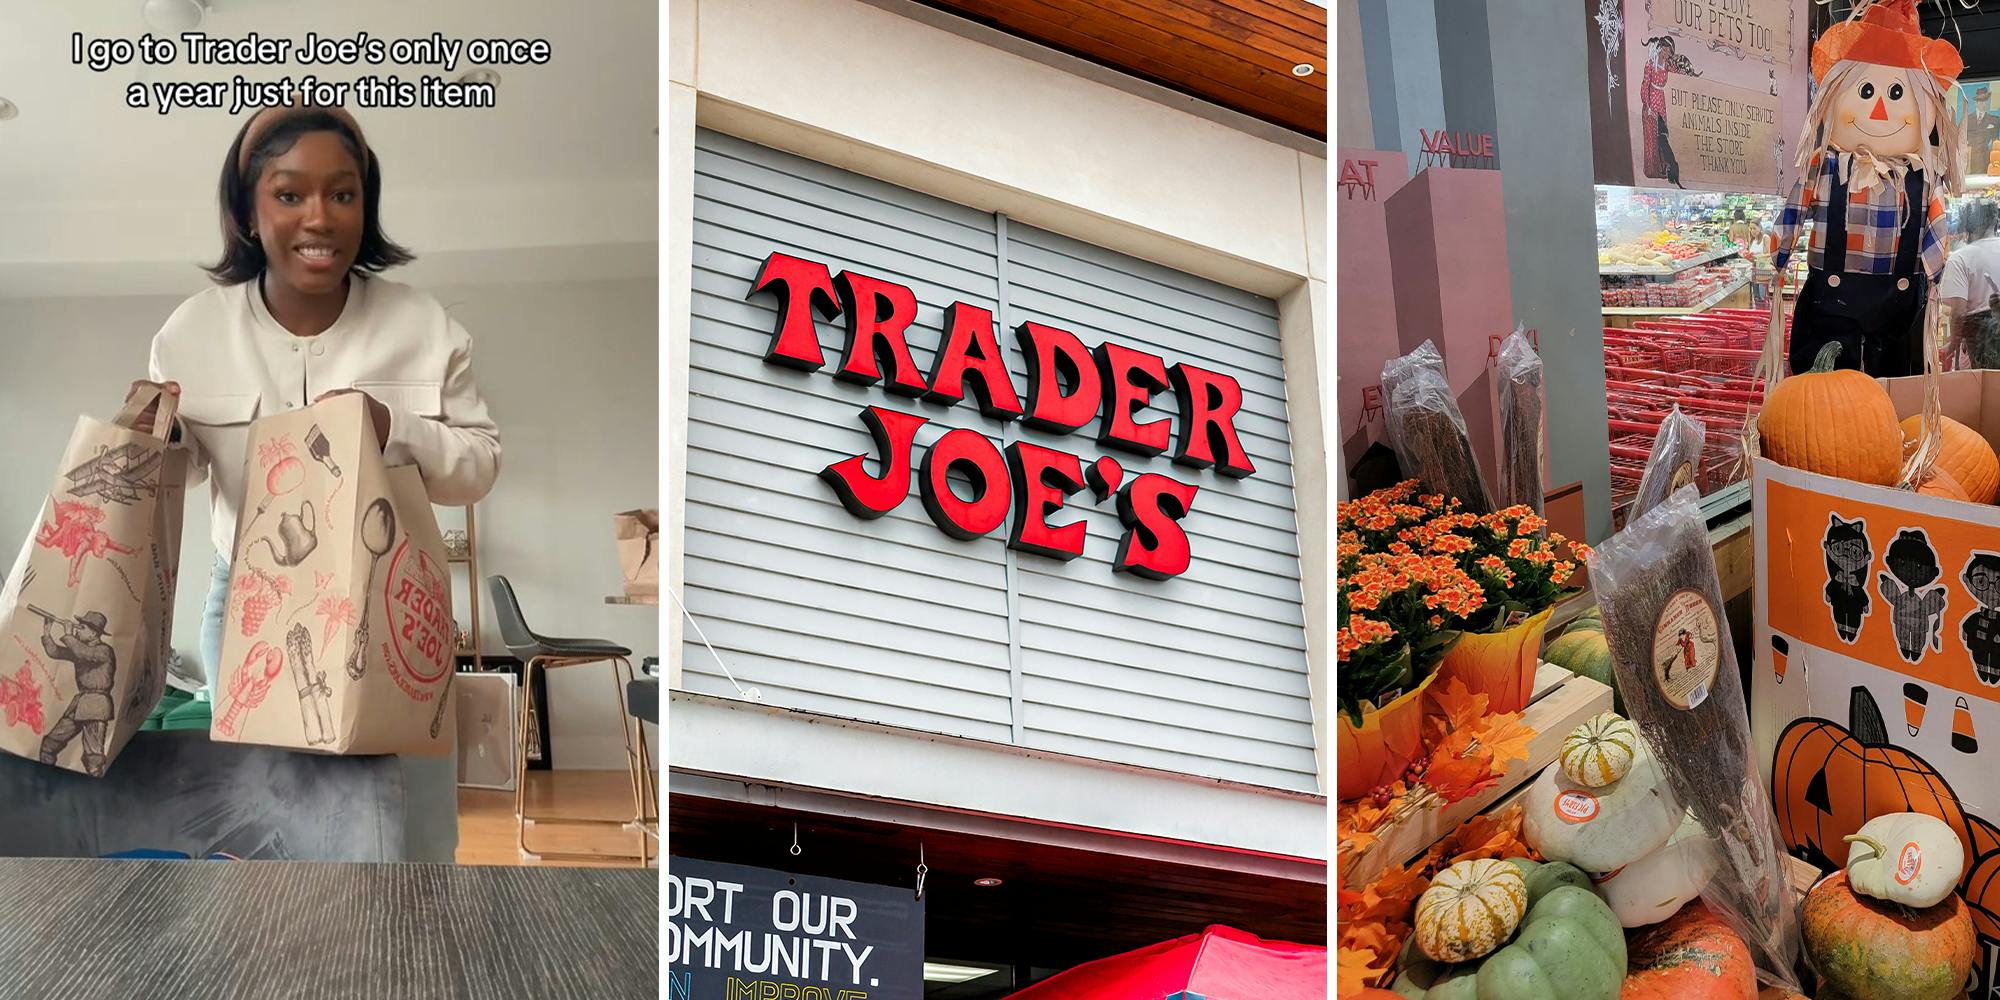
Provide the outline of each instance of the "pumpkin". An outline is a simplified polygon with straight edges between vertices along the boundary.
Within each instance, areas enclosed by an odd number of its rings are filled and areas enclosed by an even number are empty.
[[[1532,784],[1524,800],[1523,836],[1528,844],[1550,861],[1565,861],[1588,872],[1608,872],[1623,867],[1663,844],[1680,824],[1684,813],[1647,743],[1642,738],[1636,743],[1632,766],[1624,777],[1606,788],[1588,788],[1572,780],[1558,767],[1547,767]]]
[[[1966,869],[1966,854],[1963,843],[1944,821],[1923,813],[1897,813],[1873,817],[1855,833],[1844,838],[1851,846],[1845,871],[1856,893],[1921,909],[1935,905],[1953,892]]]
[[[1960,501],[1969,501],[1970,497],[1951,475],[1940,466],[1934,466],[1930,473],[1917,490],[1919,494]]]
[[[1480,962],[1449,965],[1424,960],[1420,951],[1405,949],[1405,961],[1390,989],[1409,1000],[1615,1000],[1625,973],[1626,949],[1622,930],[1604,902],[1589,890],[1572,884],[1551,883],[1545,894],[1533,900],[1514,940]]]
[[[1915,910],[1855,893],[1846,872],[1837,872],[1808,891],[1802,910],[1802,929],[1806,956],[1827,987],[1849,997],[1903,1000],[1947,1000],[1962,995],[1977,949],[1971,913],[1957,896],[1948,896],[1936,906]]]
[[[1783,380],[1770,390],[1756,421],[1763,456],[1788,467],[1869,484],[1888,486],[1898,483],[1903,463],[1903,435],[1897,423],[1895,408],[1885,389],[1873,378],[1856,369],[1836,370],[1832,367],[1841,349],[1838,341],[1825,346],[1808,372]]]
[[[1577,675],[1587,677],[1612,688],[1614,692],[1614,708],[1622,712],[1622,699],[1616,695],[1617,689],[1608,642],[1601,628],[1601,623],[1593,623],[1597,627],[1589,629],[1574,628],[1550,644],[1544,656],[1547,662],[1568,670]]]
[[[2000,458],[1991,444],[1975,430],[1949,417],[1941,417],[1939,450],[1933,469],[1949,476],[1972,502],[1991,505],[2000,494]],[[1914,447],[1921,435],[1921,414],[1902,421],[1899,429],[1905,443]]]
[[[1626,978],[1620,995],[1622,1000],[1751,1000],[1757,996],[1758,987],[1752,954],[1745,940],[1700,901],[1688,905],[1669,920],[1629,938]]]
[[[1626,928],[1654,925],[1682,911],[1684,905],[1699,896],[1715,873],[1720,860],[1714,840],[1690,813],[1664,845],[1616,871],[1592,876],[1596,889]]]
[[[1868,818],[1891,813],[1922,812],[1943,820],[1964,843],[1975,843],[1966,813],[1948,783],[1922,758],[1892,744],[1877,702],[1865,686],[1851,688],[1848,726],[1817,718],[1796,719],[1782,732],[1773,756],[1772,798],[1785,846],[1823,870],[1839,867],[1851,851],[1844,838],[1859,831]]]
[[[1492,952],[1512,935],[1528,909],[1528,893],[1521,871],[1504,861],[1490,858],[1458,862],[1437,875],[1418,901],[1415,910],[1415,938],[1425,954],[1436,961],[1454,963],[1480,958]]]
[[[1642,739],[1634,723],[1608,711],[1588,721],[1566,736],[1560,750],[1558,761],[1564,775],[1577,784],[1589,788],[1602,788],[1615,783],[1629,772],[1636,748]]]
[[[1562,885],[1571,885],[1586,889],[1592,888],[1592,882],[1587,873],[1565,862],[1539,862],[1523,858],[1507,858],[1508,863],[1516,867],[1522,874],[1527,887],[1530,907],[1550,891]]]

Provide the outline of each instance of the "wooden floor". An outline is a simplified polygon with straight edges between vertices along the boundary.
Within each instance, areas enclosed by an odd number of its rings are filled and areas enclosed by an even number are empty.
[[[603,861],[546,860],[532,861],[522,859],[516,841],[513,792],[459,788],[460,835],[457,856],[458,864],[515,866],[532,864],[611,867],[637,865],[636,859],[617,855],[637,855],[636,833],[613,826],[596,827],[561,824],[536,824],[527,829],[528,844],[539,852],[574,852],[604,855]],[[628,819],[633,812],[628,775],[622,771],[529,771],[527,784],[528,814],[573,819]],[[651,846],[657,864],[658,841]],[[651,775],[657,789],[658,773]]]

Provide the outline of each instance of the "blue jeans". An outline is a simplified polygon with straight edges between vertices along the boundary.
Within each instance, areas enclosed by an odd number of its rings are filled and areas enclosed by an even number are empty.
[[[457,799],[456,752],[442,757],[399,756],[404,775],[406,802],[405,838],[406,862],[453,864],[459,837]],[[211,695],[218,687],[224,671],[221,658],[230,572],[229,564],[219,556],[215,560],[202,620],[200,652]]]

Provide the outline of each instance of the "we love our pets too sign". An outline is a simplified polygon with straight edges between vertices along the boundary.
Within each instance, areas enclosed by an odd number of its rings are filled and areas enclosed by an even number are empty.
[[[779,309],[764,361],[812,373],[827,367],[814,317],[844,323],[845,345],[831,377],[859,385],[879,385],[887,394],[955,406],[971,393],[984,416],[1063,435],[1094,425],[1097,444],[1149,459],[1169,453],[1175,465],[1240,479],[1256,472],[1234,425],[1244,397],[1235,377],[1112,342],[1087,347],[1073,333],[1029,320],[1013,330],[1028,366],[1026,400],[1013,387],[990,311],[958,301],[945,308],[934,361],[926,373],[914,361],[907,337],[919,311],[915,294],[903,285],[848,270],[833,275],[825,264],[775,252],[766,257],[746,297],[772,296]],[[1114,495],[1122,532],[1113,569],[1160,581],[1187,571],[1192,551],[1182,522],[1194,508],[1199,486],[1155,471],[1131,475],[1110,455],[1087,464],[1075,453],[1018,440],[1001,447],[976,429],[950,429],[919,457],[915,436],[931,418],[874,404],[857,414],[874,439],[874,451],[828,465],[818,473],[848,511],[865,520],[888,514],[908,498],[913,483],[930,521],[951,538],[974,540],[1007,525],[1007,546],[1066,562],[1083,554],[1086,529],[1084,522],[1051,523],[1075,493],[1088,489],[1100,503]],[[1172,393],[1177,413],[1143,421],[1139,415],[1160,393]],[[954,490],[954,475],[970,484],[969,496]]]

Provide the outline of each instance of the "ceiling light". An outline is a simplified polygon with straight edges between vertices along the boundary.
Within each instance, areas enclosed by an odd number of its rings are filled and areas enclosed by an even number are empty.
[[[926,961],[923,967],[923,981],[952,984],[966,982],[986,977],[1002,970],[998,967],[960,965]]]
[[[207,11],[201,0],[144,0],[142,7],[142,17],[146,24],[155,31],[171,35],[176,35],[200,27]]]
[[[1301,63],[1296,65],[1291,69],[1294,76],[1301,77],[1309,77],[1314,71],[1314,67],[1308,63]]]
[[[982,877],[974,880],[974,885],[981,887],[996,887],[1003,884],[1003,880],[996,877]]]
[[[4,98],[0,98],[0,121],[10,120],[16,118],[19,112],[17,105],[10,101]]]
[[[501,76],[497,70],[484,67],[479,67],[468,70],[457,78],[457,82],[465,84],[477,84],[496,85],[501,81]]]

